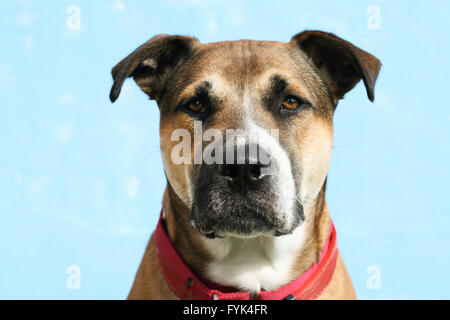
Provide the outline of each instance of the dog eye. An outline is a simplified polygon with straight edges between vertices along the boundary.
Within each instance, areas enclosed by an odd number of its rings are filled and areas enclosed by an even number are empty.
[[[312,104],[308,101],[304,99],[289,95],[285,97],[280,107],[280,110],[282,114],[289,114],[296,113],[296,111],[307,108],[311,108]]]
[[[194,100],[189,101],[186,106],[190,111],[195,112],[202,112],[204,108],[203,107],[202,103],[197,99],[192,99]]]
[[[289,96],[285,98],[282,103],[282,108],[288,109],[291,110],[297,109],[301,104],[301,103],[298,98],[291,96]]]

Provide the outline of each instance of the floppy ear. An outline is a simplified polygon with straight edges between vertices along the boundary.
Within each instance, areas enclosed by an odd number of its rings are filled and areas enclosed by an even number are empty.
[[[128,56],[118,63],[112,70],[112,74],[114,82],[110,92],[110,99],[113,103],[118,98],[124,81],[129,77],[133,77],[136,82],[144,92],[148,94],[151,99],[158,100],[166,82],[174,70],[191,55],[195,46],[200,43],[196,38],[184,36],[173,36],[161,34],[155,36],[139,47]]]
[[[362,77],[367,93],[368,97],[372,102],[374,99],[374,87],[381,65],[380,61],[370,54],[362,50],[350,43],[330,33],[318,31],[305,31],[296,35],[291,39],[290,44],[297,48],[301,49],[311,60],[328,85],[336,100],[343,98],[344,94],[353,88],[359,81]]]

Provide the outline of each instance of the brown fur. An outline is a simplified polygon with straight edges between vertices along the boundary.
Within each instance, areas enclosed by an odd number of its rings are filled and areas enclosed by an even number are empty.
[[[280,128],[279,140],[284,149],[289,150],[293,172],[309,192],[304,204],[307,217],[306,243],[297,254],[296,261],[288,277],[292,280],[318,261],[321,249],[327,238],[330,224],[330,218],[325,198],[326,177],[330,159],[333,134],[333,114],[338,101],[363,78],[370,101],[374,99],[374,85],[381,65],[376,58],[346,41],[331,34],[315,31],[307,31],[297,35],[288,43],[244,40],[202,44],[196,39],[191,37],[160,35],[152,38],[119,63],[113,70],[114,84],[110,95],[112,102],[118,98],[124,79],[132,76],[145,93],[157,101],[161,114],[160,127],[161,149],[168,184],[164,194],[163,206],[166,212],[168,232],[178,252],[194,272],[201,277],[205,275],[205,267],[212,258],[203,246],[202,235],[188,223],[191,202],[188,177],[196,177],[196,165],[176,165],[171,160],[171,151],[178,142],[171,141],[171,134],[175,128],[186,128],[193,136],[193,120],[189,115],[175,111],[178,105],[194,95],[199,84],[208,81],[215,100],[220,107],[216,111],[212,120],[208,120],[207,127],[222,130],[242,127],[245,111],[242,105],[244,99],[249,99],[254,119],[266,129]],[[157,265],[155,245],[151,237],[128,297],[132,299],[176,299],[162,277]],[[315,107],[304,111],[293,119],[280,122],[264,106],[274,76],[281,76],[287,84],[289,91],[311,102]],[[349,276],[340,255],[331,283],[319,299],[355,299],[355,293]]]

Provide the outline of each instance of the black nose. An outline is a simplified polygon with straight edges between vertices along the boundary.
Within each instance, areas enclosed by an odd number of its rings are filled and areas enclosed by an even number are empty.
[[[229,163],[231,161],[225,159],[224,164],[216,164],[217,173],[228,180],[230,186],[242,191],[245,195],[250,190],[255,190],[261,187],[262,183],[268,178],[269,172],[267,169],[271,166],[271,161],[268,155],[259,148],[258,151],[255,155],[249,153],[246,147],[245,155],[239,156],[239,150],[235,148],[233,160]]]

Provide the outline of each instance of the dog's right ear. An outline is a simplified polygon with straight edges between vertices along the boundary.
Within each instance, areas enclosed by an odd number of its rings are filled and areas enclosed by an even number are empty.
[[[136,82],[144,92],[148,94],[151,99],[158,100],[166,82],[175,68],[192,55],[195,48],[200,43],[196,38],[184,36],[173,36],[162,34],[153,37],[134,51],[128,56],[118,63],[112,70],[112,75],[114,82],[110,92],[110,100],[114,103],[119,96],[122,86],[127,77],[133,77]]]

